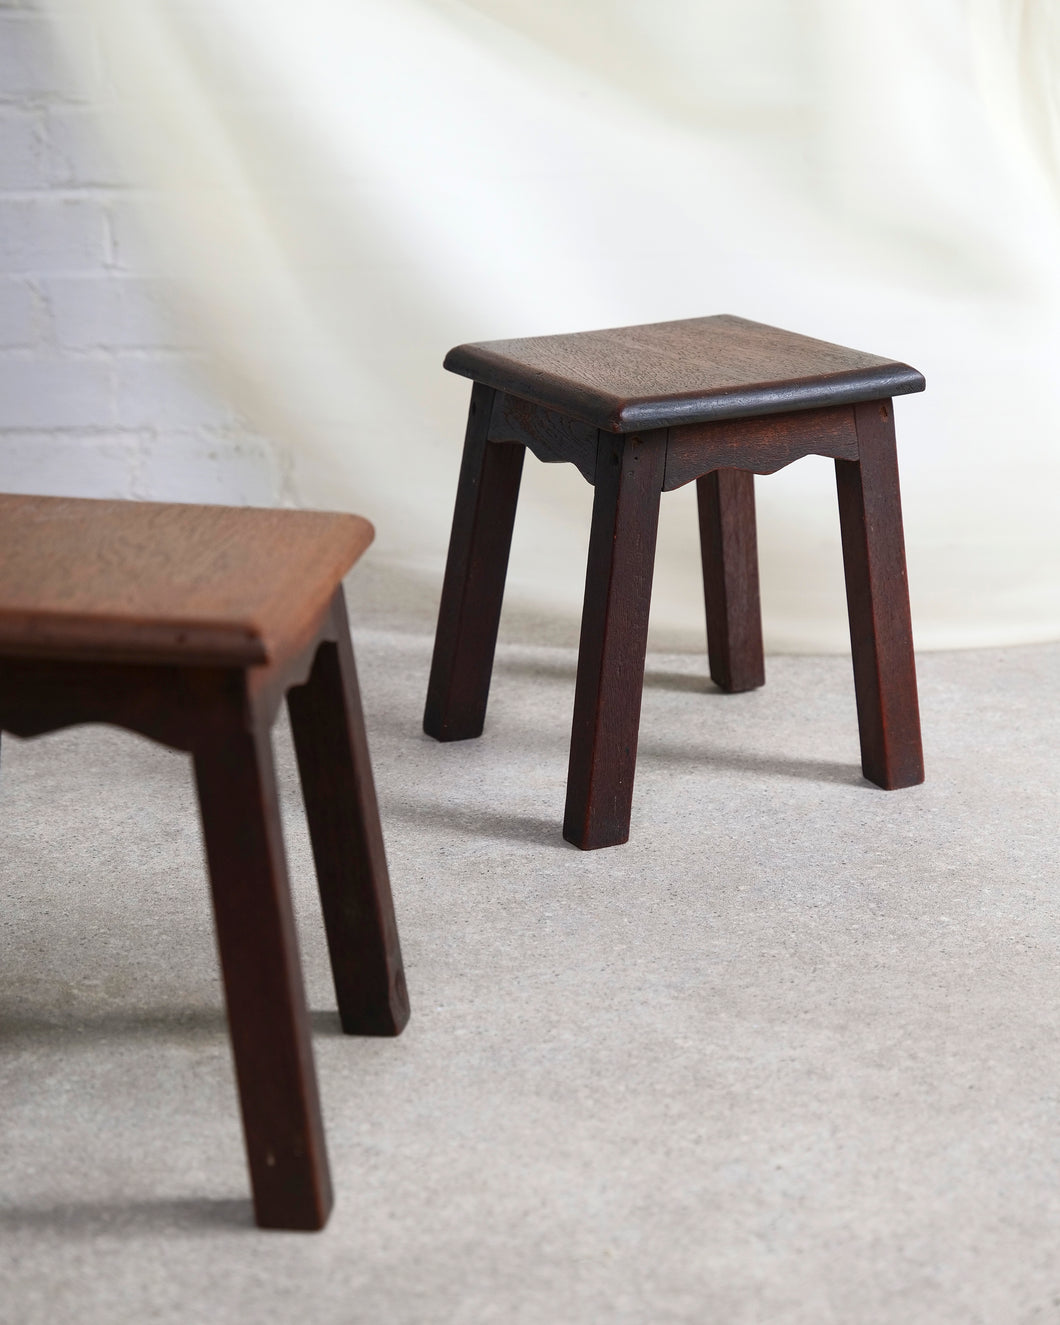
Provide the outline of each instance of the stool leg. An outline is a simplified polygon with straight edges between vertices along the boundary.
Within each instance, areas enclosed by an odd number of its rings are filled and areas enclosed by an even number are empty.
[[[869,780],[888,790],[922,783],[924,771],[892,408],[890,400],[855,405],[859,461],[835,460],[863,773]]]
[[[625,437],[601,433],[600,439],[582,621],[563,837],[584,850],[621,844],[628,839],[640,715],[651,590],[665,456],[665,431]]]
[[[711,677],[719,687],[728,692],[742,692],[764,685],[765,677],[760,605],[753,472],[721,468],[697,479],[697,493],[707,626],[708,653]]]
[[[259,729],[247,730],[243,706],[233,702],[232,720],[211,732],[193,756],[256,1216],[259,1226],[313,1231],[324,1226],[333,1203],[292,908],[287,878],[269,733]]]
[[[338,640],[320,645],[308,682],[289,691],[287,698],[321,899],[333,975],[342,1028],[347,1034],[398,1035],[408,1021],[409,1005],[354,660],[341,588],[333,608]]]
[[[483,729],[514,520],[525,451],[520,444],[489,444],[487,438],[495,391],[476,383],[473,388],[426,703],[424,732],[446,742],[480,736]]]

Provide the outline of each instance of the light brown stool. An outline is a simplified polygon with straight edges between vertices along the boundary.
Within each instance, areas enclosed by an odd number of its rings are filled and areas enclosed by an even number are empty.
[[[193,756],[256,1217],[262,1227],[317,1230],[327,1221],[332,1195],[286,867],[269,730],[286,695],[296,749],[342,1028],[347,1034],[398,1035],[408,1019],[408,1002],[341,581],[373,538],[369,522],[351,515],[0,495],[0,729],[27,737],[86,722],[115,723]]]

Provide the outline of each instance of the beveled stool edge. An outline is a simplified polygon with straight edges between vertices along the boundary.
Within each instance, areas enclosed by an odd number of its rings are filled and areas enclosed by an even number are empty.
[[[622,399],[564,384],[535,391],[503,384],[502,376],[485,371],[465,372],[459,368],[450,370],[512,397],[559,413],[605,432],[621,434],[748,417],[843,406],[921,392],[927,388],[924,376],[906,364],[895,364],[881,369],[802,382],[793,388],[789,384],[763,383],[743,392],[724,391],[669,398],[663,402],[652,398]]]

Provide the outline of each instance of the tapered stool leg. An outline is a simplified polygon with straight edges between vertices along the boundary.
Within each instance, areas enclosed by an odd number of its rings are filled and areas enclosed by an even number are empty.
[[[765,677],[760,603],[753,472],[720,468],[697,479],[697,493],[707,627],[707,643],[711,678],[720,688],[731,693],[745,691],[764,685]]]
[[[520,444],[490,444],[487,440],[495,391],[476,383],[473,388],[424,716],[424,732],[442,741],[476,738],[483,729],[512,534],[525,450]]]
[[[316,1230],[326,1223],[332,1197],[301,971],[285,862],[270,742],[266,729],[246,730],[246,704],[235,697],[229,722],[213,729],[193,755],[256,1217],[261,1227]]]
[[[338,641],[321,644],[307,683],[288,691],[288,704],[319,887],[341,1024],[347,1034],[397,1035],[408,1021],[409,1005],[354,659],[341,588],[331,608]]]
[[[855,405],[859,461],[835,461],[863,774],[886,790],[916,785],[924,780],[923,759],[892,405],[890,400]]]
[[[624,436],[600,433],[581,633],[563,837],[584,850],[622,844],[628,839],[638,738],[651,590],[665,457],[665,431]]]

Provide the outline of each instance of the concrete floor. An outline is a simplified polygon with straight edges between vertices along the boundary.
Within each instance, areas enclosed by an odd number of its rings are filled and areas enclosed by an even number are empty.
[[[1060,1320],[1060,881],[1057,864],[1060,645],[920,658],[929,782],[908,792],[883,793],[860,780],[849,660],[772,657],[765,690],[731,698],[709,690],[700,656],[651,656],[631,845],[582,855],[559,837],[575,659],[570,647],[502,647],[485,737],[443,748],[418,733],[429,648],[427,634],[375,629],[356,636],[413,1005],[413,1022],[398,1041],[347,1040],[338,1033],[289,736],[281,725],[276,740],[337,1204],[322,1235],[263,1233],[253,1229],[188,761],[121,732],[90,728],[5,746],[0,827],[0,1099],[0,1320],[34,1322],[403,1322],[1016,1323]]]

